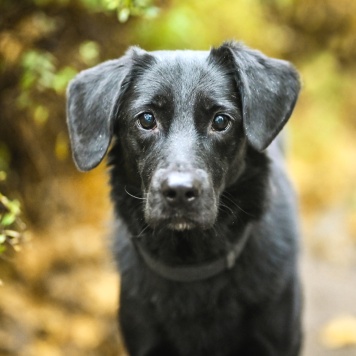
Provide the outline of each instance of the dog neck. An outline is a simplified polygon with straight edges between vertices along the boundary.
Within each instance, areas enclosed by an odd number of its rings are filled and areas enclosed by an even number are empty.
[[[226,247],[226,251],[225,255],[214,260],[203,263],[184,265],[177,265],[179,266],[170,265],[160,261],[149,252],[146,249],[141,239],[133,238],[133,241],[138,253],[147,266],[147,267],[160,276],[166,279],[178,282],[193,282],[205,280],[213,277],[233,268],[237,259],[238,259],[246,244],[251,233],[252,225],[248,224],[240,236],[234,244],[229,243]]]

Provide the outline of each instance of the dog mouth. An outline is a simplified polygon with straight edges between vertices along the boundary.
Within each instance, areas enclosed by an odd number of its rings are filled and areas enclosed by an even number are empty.
[[[181,219],[175,219],[167,224],[168,229],[176,231],[183,231],[190,230],[194,228],[196,224],[195,224],[191,221],[185,219],[179,218]]]
[[[210,228],[212,219],[208,221],[195,216],[187,216],[179,214],[166,215],[154,218],[146,219],[146,222],[154,229],[164,229],[172,231],[182,232],[191,230],[196,229],[205,230]]]

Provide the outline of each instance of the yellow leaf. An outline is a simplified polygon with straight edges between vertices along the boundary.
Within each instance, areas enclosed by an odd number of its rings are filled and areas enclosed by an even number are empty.
[[[55,144],[55,154],[57,159],[61,161],[62,161],[66,160],[69,154],[68,144],[67,135],[62,132],[60,132],[57,136]]]
[[[331,349],[335,349],[347,346],[356,346],[356,317],[352,316],[341,316],[332,320],[324,326],[320,334],[321,340],[324,346]]]

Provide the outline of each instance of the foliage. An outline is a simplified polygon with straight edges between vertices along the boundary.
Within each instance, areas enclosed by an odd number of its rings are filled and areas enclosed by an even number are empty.
[[[104,0],[102,6],[107,10],[116,11],[118,20],[122,23],[124,23],[128,20],[130,16],[143,16],[146,18],[153,18],[157,16],[159,12],[159,8],[152,5],[152,0]]]
[[[126,22],[131,16],[142,16],[145,18],[153,18],[157,16],[159,12],[159,8],[153,5],[153,0],[80,0],[80,2],[86,11],[116,13],[117,19],[122,23]],[[64,6],[69,4],[69,0],[32,0],[38,7],[43,7],[51,5],[60,5]]]
[[[23,231],[24,225],[20,217],[20,204],[18,200],[10,200],[0,192],[0,255],[5,251],[7,246],[11,246],[15,251],[19,249],[19,245],[22,239],[22,235],[20,231]],[[5,171],[0,171],[0,181],[5,180],[6,176]]]

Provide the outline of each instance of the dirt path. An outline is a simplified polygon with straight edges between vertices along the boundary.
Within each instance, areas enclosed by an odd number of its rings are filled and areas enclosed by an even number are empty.
[[[328,349],[321,344],[320,337],[320,332],[327,323],[338,317],[347,315],[356,317],[356,266],[343,266],[331,264],[324,261],[320,261],[306,254],[302,257],[301,264],[301,270],[304,287],[305,305],[304,318],[305,332],[304,351],[303,356],[356,356],[356,346],[333,350]]]

